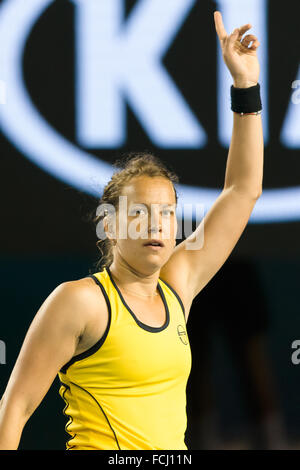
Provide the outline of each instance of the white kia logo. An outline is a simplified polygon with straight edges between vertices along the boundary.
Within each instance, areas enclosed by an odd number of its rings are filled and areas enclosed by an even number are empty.
[[[124,96],[134,111],[149,138],[159,148],[180,148],[199,149],[205,147],[207,140],[206,133],[161,61],[197,0],[139,0],[125,23],[123,19],[124,0],[72,0],[75,8],[76,58],[76,136],[78,147],[59,134],[45,119],[34,105],[24,84],[22,66],[22,59],[26,41],[33,27],[54,0],[4,0],[0,7],[0,99],[6,103],[0,105],[0,129],[18,149],[38,166],[65,182],[89,194],[98,197],[103,187],[111,177],[113,170],[111,165],[99,159],[81,148],[118,148],[125,144],[127,136],[124,108]],[[300,220],[300,187],[280,189],[265,189],[252,212],[250,222],[258,223]],[[227,146],[230,140],[232,117],[224,90],[229,93],[228,81],[225,65],[219,65],[218,113],[227,121],[220,122],[218,135],[222,145]],[[221,190],[177,185],[181,204],[193,204],[198,200],[208,209],[215,201]],[[295,136],[299,135],[300,107],[291,101],[281,136],[283,145],[300,146]],[[264,38],[266,34],[265,22],[258,20],[266,16],[267,0],[250,0],[242,7],[248,9],[250,22],[258,25],[260,37]],[[261,59],[263,79],[265,115],[264,120],[265,143],[268,138],[267,105],[266,86],[267,82],[266,41],[261,40],[262,46]],[[229,23],[239,24],[239,18],[230,13],[237,11],[235,0],[219,0],[219,5]]]

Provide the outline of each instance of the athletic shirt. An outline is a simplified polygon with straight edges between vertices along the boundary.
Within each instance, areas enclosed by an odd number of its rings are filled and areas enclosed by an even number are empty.
[[[166,316],[164,325],[160,327],[149,326],[140,321],[127,304],[113,278],[108,267],[103,271],[90,275],[101,289],[107,304],[109,317],[107,327],[102,338],[88,350],[74,357],[59,371],[60,387],[59,392],[66,404],[64,412],[69,418],[65,429],[71,436],[66,445],[66,449],[115,450],[166,450],[187,449],[185,442],[185,433],[187,424],[186,407],[186,387],[191,368],[191,351],[186,326],[183,302],[171,286],[159,278],[157,287],[164,304]]]

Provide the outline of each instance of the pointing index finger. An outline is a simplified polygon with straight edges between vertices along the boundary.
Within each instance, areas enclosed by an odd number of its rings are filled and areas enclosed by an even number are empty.
[[[221,12],[217,11],[215,11],[214,14],[214,19],[216,31],[220,41],[222,41],[228,36],[223,23]]]

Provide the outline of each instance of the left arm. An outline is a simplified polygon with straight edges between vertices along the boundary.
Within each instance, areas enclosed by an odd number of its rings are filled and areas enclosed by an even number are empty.
[[[181,297],[188,312],[188,310],[194,298],[203,288],[222,266],[230,254],[245,229],[254,206],[262,191],[264,145],[261,115],[247,115],[241,116],[233,113],[233,129],[226,167],[224,187],[216,201],[192,235],[176,247],[171,257],[161,270],[160,277],[170,283]],[[216,29],[221,43],[224,59],[229,68],[234,80],[234,86],[238,88],[245,88],[256,85],[258,81],[259,67],[256,55],[256,50],[259,44],[254,36],[248,35],[240,42],[240,38],[250,25],[246,25],[239,29],[237,33],[227,36],[222,21],[220,13],[216,11],[215,16]],[[191,243],[204,229],[204,244],[202,248],[197,250],[187,250],[187,243]],[[253,39],[253,46],[248,49],[247,45]]]

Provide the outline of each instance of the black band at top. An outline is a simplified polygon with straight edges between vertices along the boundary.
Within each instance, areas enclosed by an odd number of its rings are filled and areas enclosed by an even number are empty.
[[[238,113],[248,113],[257,112],[262,110],[262,106],[260,94],[260,85],[258,82],[257,85],[247,88],[235,88],[232,84],[231,89],[231,110]]]

